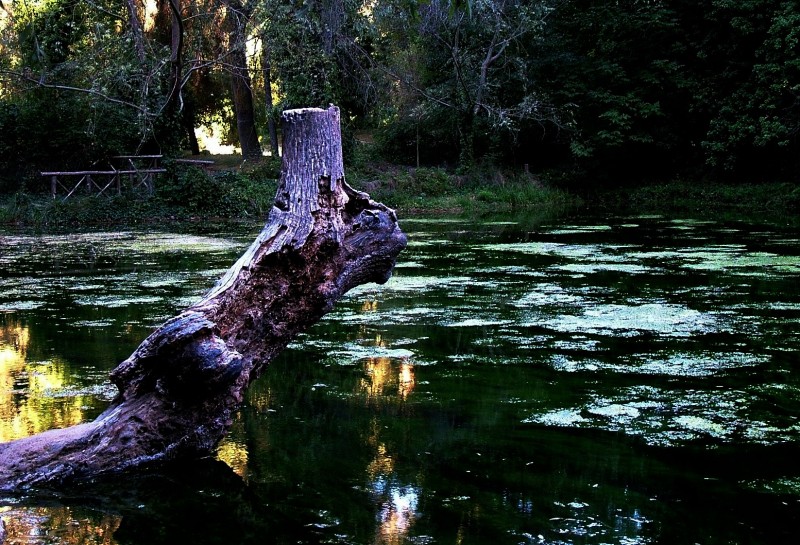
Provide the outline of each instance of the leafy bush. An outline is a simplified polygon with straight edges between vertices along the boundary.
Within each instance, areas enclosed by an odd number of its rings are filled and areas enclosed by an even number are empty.
[[[277,185],[275,180],[264,177],[259,169],[249,174],[232,171],[224,171],[212,174],[198,167],[183,167],[173,163],[168,165],[168,173],[158,182],[156,190],[156,198],[166,206],[175,211],[176,215],[184,217],[190,216],[213,217],[241,217],[251,214],[264,214],[270,207]]]

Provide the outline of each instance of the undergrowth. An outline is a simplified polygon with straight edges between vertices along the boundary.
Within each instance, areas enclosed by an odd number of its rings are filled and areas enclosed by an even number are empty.
[[[586,202],[558,187],[557,173],[546,181],[526,171],[484,167],[462,174],[442,168],[412,168],[382,163],[369,156],[355,154],[347,168],[347,182],[403,214],[418,212],[450,212],[485,213],[526,210],[553,215],[572,210],[582,205],[607,211],[622,212],[703,214],[718,212],[747,215],[762,212],[771,214],[800,215],[800,187],[790,184],[721,185],[676,181],[596,194]],[[272,205],[280,172],[280,160],[267,158],[264,162],[209,172],[200,168],[166,161],[167,172],[158,179],[153,194],[126,193],[112,196],[96,195],[52,199],[48,194],[23,191],[0,198],[0,223],[47,227],[89,224],[149,224],[172,220],[183,221],[225,220],[266,217]]]
[[[597,198],[596,205],[611,210],[649,213],[720,214],[730,213],[736,215],[749,216],[755,214],[794,216],[800,215],[800,185],[783,183],[725,184],[679,180],[605,193]]]
[[[194,166],[186,166],[166,162],[167,173],[157,178],[153,194],[128,192],[122,194],[73,196],[65,200],[63,196],[52,197],[43,193],[22,191],[0,200],[0,223],[9,223],[36,227],[106,224],[147,224],[170,220],[192,221],[215,219],[241,219],[253,217],[265,217],[271,206],[277,187],[277,179],[266,176],[275,172],[264,165],[245,172],[237,169],[209,172]]]

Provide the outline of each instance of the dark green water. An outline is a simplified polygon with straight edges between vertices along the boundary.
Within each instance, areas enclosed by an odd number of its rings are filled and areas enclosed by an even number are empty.
[[[520,217],[491,222],[444,219],[402,221],[410,241],[389,284],[356,288],[325,319],[293,344],[255,385],[218,457],[84,490],[56,499],[0,498],[0,512],[13,543],[151,543],[678,544],[795,544],[800,514],[800,230],[776,225],[628,217],[570,219],[542,226]],[[0,234],[0,441],[93,418],[114,395],[105,377],[155,326],[200,296],[249,244],[258,227],[198,235],[166,233],[103,233],[42,237]]]

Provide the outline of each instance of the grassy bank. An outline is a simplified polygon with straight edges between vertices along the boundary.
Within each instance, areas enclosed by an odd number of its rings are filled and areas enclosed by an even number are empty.
[[[404,214],[443,212],[475,214],[527,210],[552,217],[581,207],[612,213],[652,213],[686,215],[728,214],[746,216],[757,214],[800,217],[800,188],[791,184],[719,185],[679,181],[601,192],[583,200],[521,170],[477,169],[467,173],[456,173],[440,168],[412,168],[373,162],[358,161],[347,169],[348,183]],[[68,201],[40,193],[24,192],[0,197],[0,223],[43,228],[114,224],[155,224],[167,221],[198,221],[264,218],[271,207],[280,170],[277,160],[247,166],[231,155],[218,161],[218,167],[211,171],[170,163],[165,164],[169,172],[158,179],[154,193],[150,195],[134,194],[71,197]]]
[[[679,180],[669,182],[616,190],[598,194],[591,202],[597,208],[619,212],[646,213],[659,213],[706,216],[711,215],[726,215],[748,217],[755,215],[766,215],[772,217],[800,217],[800,186],[788,183],[721,184],[703,183]]]
[[[531,174],[508,172],[495,169],[487,170],[476,170],[467,174],[456,174],[441,168],[412,168],[387,165],[380,165],[354,170],[348,175],[348,182],[356,188],[369,193],[373,199],[383,202],[403,213],[444,211],[449,212],[483,213],[521,209],[546,209],[554,211],[564,211],[579,205],[581,200],[563,191],[549,187]]]
[[[33,191],[22,191],[12,195],[0,196],[0,223],[43,228],[85,225],[121,224],[129,225],[159,223],[166,221],[190,221],[214,219],[240,219],[265,216],[271,206],[277,187],[277,172],[273,164],[267,163],[244,169],[239,167],[208,171],[195,167],[189,167],[166,162],[168,173],[157,178],[153,194],[127,192],[120,195],[74,195],[65,201],[62,195],[54,199],[49,194]]]
[[[228,162],[218,169],[208,172],[198,168],[167,164],[168,173],[159,178],[153,194],[92,195],[74,196],[65,201],[63,197],[54,199],[44,193],[22,192],[0,198],[0,223],[37,227],[62,227],[105,224],[151,224],[166,221],[190,221],[214,219],[241,219],[267,216],[278,185],[279,167],[274,161],[245,167],[232,165]],[[581,201],[565,192],[547,187],[530,174],[513,174],[496,171],[478,171],[465,175],[455,174],[440,168],[412,168],[387,165],[366,165],[348,169],[348,182],[355,188],[369,193],[372,198],[396,209],[402,214],[421,212],[446,212],[485,213],[518,209],[534,209],[555,214],[576,207]]]

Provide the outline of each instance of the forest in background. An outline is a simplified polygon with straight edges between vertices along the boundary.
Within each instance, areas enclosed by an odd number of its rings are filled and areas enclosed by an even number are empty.
[[[212,127],[224,142],[240,145],[243,158],[256,159],[278,147],[278,118],[284,109],[335,104],[341,108],[347,155],[353,159],[358,135],[368,135],[376,153],[369,160],[414,167],[441,167],[458,174],[486,168],[528,169],[554,186],[580,190],[588,186],[625,187],[651,181],[683,179],[697,183],[782,182],[796,189],[800,162],[800,3],[773,0],[127,0],[0,0],[0,192],[36,191],[40,170],[88,168],[118,154],[158,152],[171,157],[200,152],[196,137],[198,126]]]

